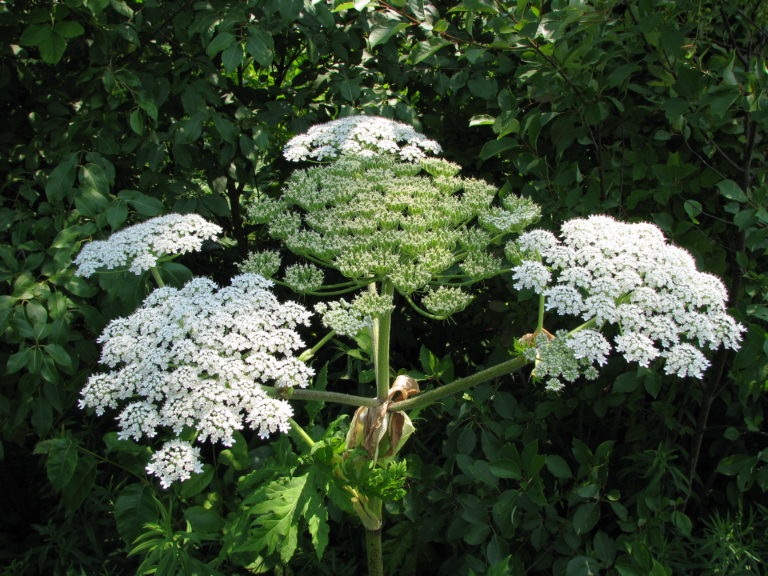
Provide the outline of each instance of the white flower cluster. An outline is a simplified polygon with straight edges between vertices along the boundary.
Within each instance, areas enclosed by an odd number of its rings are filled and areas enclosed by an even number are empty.
[[[382,117],[357,115],[339,119],[311,127],[306,133],[293,137],[284,148],[284,157],[290,161],[318,160],[335,159],[344,155],[355,155],[369,157],[385,154],[394,155],[407,162],[414,162],[427,156],[440,154],[441,148],[438,143],[415,131],[411,126]]]
[[[308,324],[310,312],[294,302],[280,303],[270,290],[272,282],[256,274],[243,274],[233,278],[230,286],[220,288],[209,279],[195,278],[180,289],[165,287],[154,290],[132,315],[111,321],[98,339],[103,348],[100,361],[112,371],[91,376],[81,393],[80,407],[93,407],[97,414],[123,406],[118,418],[121,438],[151,438],[169,429],[176,436],[194,430],[200,443],[208,440],[228,446],[233,443],[233,432],[247,426],[264,438],[274,431],[288,431],[291,406],[283,400],[269,397],[259,384],[273,384],[282,388],[308,385],[314,372],[293,354],[304,345],[294,328],[299,324]],[[198,450],[177,439],[166,443],[154,456],[147,470],[159,477],[164,486],[176,480],[186,478],[200,467]]]
[[[77,267],[77,275],[88,277],[99,271],[127,267],[130,272],[139,275],[157,265],[158,259],[166,255],[181,254],[200,250],[204,240],[214,240],[223,230],[217,225],[209,222],[196,214],[167,214],[136,224],[112,234],[107,240],[90,242],[84,246],[73,262]]]
[[[647,367],[656,359],[664,359],[664,373],[701,379],[709,363],[702,350],[724,347],[737,350],[744,328],[726,313],[727,290],[716,276],[698,271],[691,255],[682,249],[667,243],[662,232],[654,225],[646,223],[631,224],[619,222],[609,216],[594,216],[584,219],[574,219],[562,225],[562,242],[549,232],[536,230],[522,234],[506,252],[527,258],[512,269],[516,289],[528,288],[545,296],[545,308],[562,315],[578,316],[598,329],[613,324],[619,328],[612,344],[596,330],[573,331],[561,344],[571,350],[574,361],[603,365],[612,346],[628,361]],[[577,374],[571,370],[551,368],[557,363],[549,361],[548,373],[572,381]]]

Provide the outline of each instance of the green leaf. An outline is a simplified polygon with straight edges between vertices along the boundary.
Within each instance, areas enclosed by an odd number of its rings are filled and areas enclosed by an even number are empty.
[[[231,73],[235,70],[242,64],[244,55],[242,45],[238,42],[236,42],[223,51],[222,56],[222,62],[227,73]]]
[[[144,122],[142,114],[139,109],[134,109],[129,115],[129,124],[133,132],[134,132],[138,135],[142,135],[144,132]]]
[[[457,439],[457,449],[460,454],[470,454],[474,449],[477,443],[477,437],[475,433],[471,428],[467,426],[462,429]]]
[[[13,374],[18,372],[27,366],[31,359],[31,348],[25,347],[10,356],[6,365],[6,374]]]
[[[511,459],[499,459],[489,462],[488,465],[491,471],[496,477],[501,478],[514,479],[518,480],[522,478],[522,473],[520,464]]]
[[[690,219],[694,224],[700,224],[697,218],[702,212],[703,208],[700,202],[694,200],[686,199],[683,205],[684,210]]]
[[[38,46],[44,42],[48,41],[49,37],[53,34],[53,28],[49,25],[33,24],[25,28],[19,40],[19,44],[26,46]]]
[[[441,49],[451,43],[440,38],[431,38],[431,39],[419,42],[411,49],[408,60],[410,64],[415,65],[423,61],[432,56]]]
[[[186,520],[190,522],[193,530],[206,533],[215,533],[220,531],[224,524],[224,520],[216,510],[205,508],[201,506],[193,506],[184,510],[184,516]]]
[[[68,39],[80,36],[85,32],[84,28],[78,22],[72,21],[57,21],[54,25],[54,31],[61,36]]]
[[[315,532],[313,539],[320,548],[324,549],[327,539],[327,523],[325,519],[326,510],[322,495],[317,492],[309,480],[311,472],[302,476],[279,479],[257,489],[245,502],[250,505],[248,513],[254,517],[254,530],[250,545],[257,551],[263,551],[269,553],[279,553],[281,559],[285,564],[291,559],[297,547],[299,520],[302,516]]]
[[[187,267],[180,263],[169,261],[167,262],[163,262],[160,266],[160,273],[166,284],[176,287],[181,287],[193,277],[192,271]]]
[[[44,348],[46,352],[56,364],[65,368],[71,368],[73,365],[71,357],[64,347],[58,344],[47,344]]]
[[[589,502],[581,504],[577,507],[572,519],[572,524],[577,535],[585,534],[593,529],[599,520],[600,514],[599,504],[596,502]]]
[[[119,200],[112,203],[106,211],[107,222],[113,230],[119,229],[123,224],[127,218],[128,214],[128,205],[124,202]]]
[[[478,156],[482,161],[498,155],[517,146],[517,141],[511,138],[503,137],[499,139],[487,142],[482,148]]]
[[[78,461],[77,445],[69,438],[56,438],[39,442],[34,449],[35,454],[47,454],[46,468],[48,479],[56,490],[61,490],[73,477]]]
[[[229,143],[234,143],[238,133],[238,129],[236,125],[225,116],[221,114],[218,114],[213,116],[214,125],[217,131],[223,140]]]
[[[110,203],[109,195],[109,181],[102,167],[98,164],[93,163],[89,163],[80,168],[79,177],[79,187],[75,200],[75,205],[82,214],[88,217],[93,218],[105,210]]]
[[[209,464],[205,464],[201,473],[197,474],[193,474],[188,479],[183,481],[179,490],[179,495],[183,498],[190,498],[199,494],[209,486],[213,478],[214,468]]]
[[[719,182],[717,186],[721,194],[727,199],[739,202],[747,202],[749,198],[738,184],[731,180],[727,179]]]
[[[114,508],[115,521],[118,531],[125,542],[129,544],[133,543],[144,530],[144,524],[158,521],[158,510],[150,487],[140,484],[130,484],[121,491],[115,501]]]
[[[386,25],[375,26],[371,31],[369,35],[369,46],[372,49],[378,45],[384,44],[394,35],[407,28],[408,28],[409,24],[405,22],[391,21]]]
[[[53,31],[47,38],[38,45],[39,50],[43,61],[49,64],[57,64],[62,58],[67,46],[67,40]]]
[[[114,10],[119,14],[127,18],[131,18],[134,16],[134,12],[127,4],[124,0],[111,0],[109,2]]]
[[[236,40],[235,36],[230,32],[224,31],[216,35],[209,44],[206,49],[206,53],[210,58],[230,47]]]
[[[568,464],[565,459],[558,455],[551,454],[546,456],[546,467],[556,478],[565,479],[573,477],[573,474]]]
[[[129,204],[141,215],[147,217],[152,217],[160,215],[165,212],[165,208],[161,201],[156,198],[147,195],[137,190],[122,190],[116,196]]]

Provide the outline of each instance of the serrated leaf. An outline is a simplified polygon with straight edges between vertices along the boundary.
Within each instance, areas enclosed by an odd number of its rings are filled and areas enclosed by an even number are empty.
[[[268,553],[279,553],[281,560],[285,563],[289,562],[297,548],[298,530],[298,518],[301,508],[303,492],[307,484],[308,474],[291,478],[281,478],[258,489],[248,501],[257,501],[249,510],[250,514],[255,515],[255,529],[252,539],[257,548]]]
[[[119,494],[115,501],[114,510],[115,522],[119,533],[126,543],[132,544],[144,529],[144,525],[157,520],[158,514],[157,506],[152,497],[152,489],[141,484],[132,484],[125,487]]]

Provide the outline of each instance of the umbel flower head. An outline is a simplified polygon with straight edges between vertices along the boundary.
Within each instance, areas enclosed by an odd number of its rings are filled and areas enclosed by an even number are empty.
[[[315,161],[332,160],[344,155],[353,155],[369,157],[380,155],[393,155],[404,161],[416,161],[431,155],[437,155],[442,151],[438,143],[415,131],[411,126],[382,117],[355,115],[312,126],[306,133],[293,137],[284,148],[284,157],[290,161],[317,160]]]
[[[266,225],[271,236],[282,241],[289,250],[311,261],[339,271],[343,276],[362,286],[372,282],[387,281],[404,296],[426,295],[422,303],[433,315],[443,317],[463,309],[471,298],[460,288],[502,272],[502,261],[495,253],[495,245],[510,234],[519,232],[539,217],[539,208],[530,201],[510,195],[497,202],[497,190],[486,182],[457,176],[460,166],[441,159],[430,158],[417,163],[399,162],[393,158],[343,157],[334,163],[293,172],[279,199],[259,199],[249,206],[250,220]]]
[[[603,365],[611,349],[621,353],[626,360],[647,367],[657,360],[663,360],[665,374],[702,379],[709,362],[703,352],[721,347],[738,349],[744,328],[726,313],[727,292],[722,282],[715,276],[698,271],[691,255],[681,248],[668,244],[660,229],[649,223],[622,223],[608,216],[593,216],[585,219],[575,219],[562,224],[562,240],[547,231],[535,230],[522,234],[515,242],[508,245],[508,254],[524,260],[512,269],[516,288],[533,290],[545,297],[545,308],[561,315],[579,317],[585,324],[570,333],[560,333],[553,341],[541,337],[529,354],[538,361],[537,376],[554,378],[550,387],[558,388],[557,378],[574,381],[579,375],[596,376],[596,365]],[[602,329],[612,325],[612,343],[602,333]]]
[[[204,240],[214,240],[222,231],[221,227],[207,221],[197,214],[167,214],[130,226],[111,235],[107,240],[91,242],[85,245],[74,260],[78,275],[88,277],[98,271],[125,268],[138,275],[156,266],[159,258],[169,255],[186,253],[200,250]]]
[[[111,371],[92,375],[81,393],[80,407],[93,407],[99,416],[107,409],[121,408],[118,420],[121,438],[143,439],[170,435],[177,436],[154,454],[147,470],[158,476],[165,487],[200,469],[199,450],[178,436],[195,433],[198,443],[208,440],[228,446],[233,444],[233,432],[247,426],[263,438],[276,431],[287,432],[292,411],[288,402],[268,396],[259,384],[273,384],[280,388],[308,386],[313,371],[293,354],[304,345],[294,328],[299,324],[308,324],[310,312],[294,302],[280,303],[270,290],[272,282],[256,274],[243,274],[233,278],[230,286],[221,288],[206,278],[194,278],[180,289],[165,287],[156,289],[131,316],[110,321],[98,340],[102,347],[101,362]]]

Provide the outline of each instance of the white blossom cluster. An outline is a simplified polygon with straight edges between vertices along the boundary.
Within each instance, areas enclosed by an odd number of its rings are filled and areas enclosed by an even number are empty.
[[[537,348],[540,373],[571,381],[587,366],[603,365],[612,348],[622,354],[626,360],[647,367],[657,359],[664,360],[664,373],[701,379],[709,363],[703,352],[721,347],[738,350],[744,328],[726,313],[727,292],[723,284],[716,276],[698,271],[692,256],[681,248],[668,244],[661,230],[649,223],[622,223],[608,216],[593,216],[569,221],[562,225],[562,240],[543,230],[535,230],[522,234],[506,251],[524,259],[512,269],[515,288],[532,290],[544,296],[546,309],[562,315],[576,316],[596,328],[575,331]],[[616,326],[612,344],[598,331],[610,325]]]
[[[531,201],[510,196],[502,200],[502,206],[496,205],[497,190],[486,182],[457,176],[459,166],[438,158],[430,158],[418,163],[400,162],[391,157],[363,158],[345,156],[330,164],[297,171],[291,175],[280,197],[256,199],[248,209],[252,220],[266,225],[270,236],[281,240],[295,254],[338,271],[347,278],[360,283],[387,281],[415,303],[439,287],[467,286],[498,274],[503,270],[502,261],[495,253],[498,239],[520,230],[539,218],[539,208]],[[457,292],[440,292],[443,310],[462,308],[456,305],[444,306],[447,294],[452,294],[454,302],[472,297],[466,294],[457,300]],[[433,294],[428,299],[433,306],[436,300]],[[338,314],[339,308],[324,312]],[[369,315],[361,312],[358,320]]]
[[[170,214],[150,219],[141,223],[130,226],[111,235],[107,240],[90,242],[84,246],[73,262],[77,267],[77,275],[88,277],[101,270],[119,269],[127,267],[130,272],[139,275],[157,265],[158,259],[164,256],[199,251],[204,241],[216,239],[223,230],[217,225],[209,222],[196,214]]]
[[[438,143],[415,131],[411,126],[382,117],[356,115],[313,126],[304,134],[293,137],[284,147],[284,157],[290,161],[317,160],[315,161],[332,160],[344,155],[351,155],[371,157],[384,154],[393,155],[406,162],[414,162],[431,155],[440,155],[441,149]]]
[[[233,278],[230,285],[222,288],[206,278],[194,278],[180,289],[165,287],[154,290],[131,316],[110,321],[98,340],[102,347],[100,362],[112,371],[91,375],[81,393],[80,407],[92,407],[100,416],[107,409],[122,408],[118,418],[121,438],[140,439],[194,432],[198,441],[232,445],[234,431],[247,426],[263,438],[276,431],[287,432],[292,411],[288,402],[268,396],[259,384],[273,384],[280,388],[306,387],[314,372],[294,354],[304,344],[294,327],[308,324],[310,312],[294,302],[280,303],[271,291],[272,282],[256,274],[243,274]],[[199,450],[176,438],[166,443],[154,456],[146,470],[159,477],[164,486],[187,477],[200,468]]]

